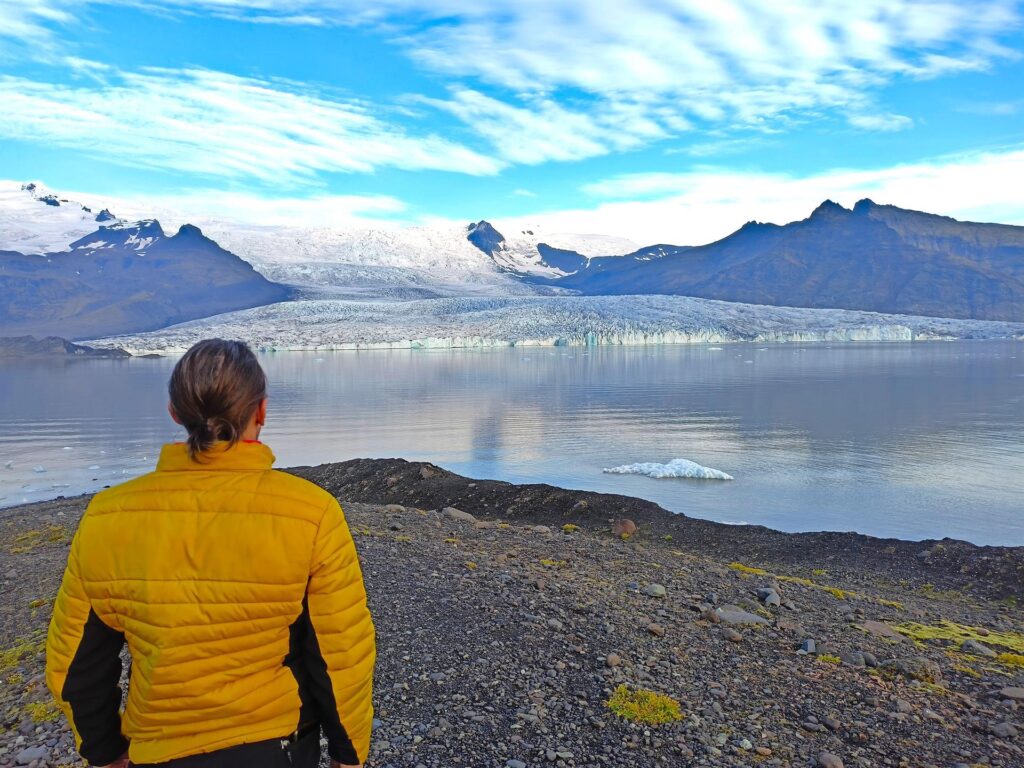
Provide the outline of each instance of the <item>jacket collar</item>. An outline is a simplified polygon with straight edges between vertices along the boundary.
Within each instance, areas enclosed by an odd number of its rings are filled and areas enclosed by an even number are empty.
[[[185,443],[164,444],[156,467],[157,471],[203,470],[208,471],[261,471],[270,470],[276,458],[269,447],[259,442],[240,442],[231,447],[227,441],[218,441],[208,450],[201,453],[196,461],[190,459]]]

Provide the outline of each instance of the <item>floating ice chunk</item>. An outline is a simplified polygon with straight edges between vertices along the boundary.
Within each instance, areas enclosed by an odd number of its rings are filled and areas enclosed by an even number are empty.
[[[44,473],[46,472],[46,468],[41,465],[37,465],[33,467],[33,471],[37,473]]]
[[[66,446],[61,449],[64,451],[72,451],[73,449],[74,448],[70,446]]]
[[[4,467],[6,469],[12,469],[14,465],[13,459],[5,462]]]
[[[729,480],[735,479],[731,476],[718,470],[707,467],[685,459],[674,459],[666,464],[658,463],[639,463],[603,469],[603,472],[611,474],[638,474],[660,479],[665,478],[683,478]]]
[[[97,464],[93,464],[95,465],[91,465],[87,468],[90,470],[99,470],[101,467]]]

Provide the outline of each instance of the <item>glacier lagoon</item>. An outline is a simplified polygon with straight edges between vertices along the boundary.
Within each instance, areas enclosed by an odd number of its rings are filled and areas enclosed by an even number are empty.
[[[414,350],[274,353],[261,356],[271,383],[271,417],[264,435],[283,467],[363,457],[396,457],[429,461],[470,476],[619,493],[651,499],[674,511],[722,522],[760,524],[787,531],[842,530],[911,539],[953,537],[981,544],[1024,544],[1024,344],[1012,340],[867,344],[735,344],[631,347],[529,347],[468,350]],[[152,469],[160,445],[180,435],[165,413],[165,386],[174,358],[116,360],[5,360],[0,368],[0,507],[92,490]],[[648,463],[664,464],[682,458],[733,476],[730,482],[603,473],[605,468]]]

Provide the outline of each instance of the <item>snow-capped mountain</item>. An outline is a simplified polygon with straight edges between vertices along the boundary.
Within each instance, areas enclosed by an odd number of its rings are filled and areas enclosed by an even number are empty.
[[[561,233],[546,233],[538,228],[511,230],[514,234],[508,238],[491,222],[483,220],[468,226],[467,230],[468,240],[495,262],[501,270],[526,278],[559,279],[587,268],[592,260],[617,256],[637,250],[638,246],[628,239],[611,236]]]
[[[269,279],[301,288],[306,295],[362,298],[405,299],[468,295],[526,295],[551,291],[528,286],[503,271],[468,240],[466,229],[459,227],[431,227],[357,228],[353,229],[262,227],[208,219],[202,221],[203,230],[222,246],[249,262]]]
[[[98,227],[123,222],[107,210],[95,211],[77,202],[60,197],[39,182],[23,183],[0,180],[0,250],[29,254],[40,254],[67,250],[71,243],[95,231]]]
[[[0,252],[0,335],[57,335],[70,338],[150,330],[192,319],[284,300],[291,296],[287,288],[268,281],[247,263],[217,245],[194,226],[186,225],[169,237],[155,220],[131,224],[115,221],[103,227],[92,221],[92,231],[56,250],[40,253]],[[35,201],[42,207],[50,206],[43,201]]]

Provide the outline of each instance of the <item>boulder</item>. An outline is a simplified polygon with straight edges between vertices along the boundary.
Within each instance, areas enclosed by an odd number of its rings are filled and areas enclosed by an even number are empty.
[[[637,525],[630,519],[620,519],[615,521],[613,529],[614,535],[621,538],[624,537],[628,538],[636,533],[637,529]]]
[[[445,507],[442,511],[443,515],[448,518],[464,522],[475,523],[476,519],[473,515],[453,507]]]

